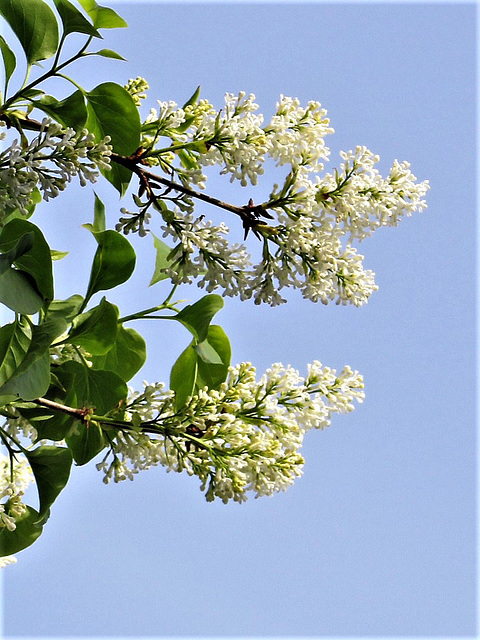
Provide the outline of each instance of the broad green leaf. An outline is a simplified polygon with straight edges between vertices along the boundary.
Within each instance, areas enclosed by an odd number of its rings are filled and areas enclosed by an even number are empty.
[[[144,339],[138,332],[131,328],[126,328],[121,325],[118,328],[116,339],[111,349],[104,356],[95,356],[92,360],[93,367],[97,369],[110,370],[115,372],[126,382],[132,378],[141,368],[145,362],[146,358],[146,344]]]
[[[78,0],[81,5],[91,18],[94,25],[97,29],[104,28],[122,28],[128,26],[124,19],[119,16],[116,12],[109,8],[98,5],[95,0]]]
[[[115,152],[123,156],[129,156],[137,150],[140,144],[140,134],[141,124],[139,112],[130,94],[121,86],[111,81],[98,86],[86,94],[88,117],[86,127],[94,135],[97,142],[103,139],[108,135],[111,139],[111,143]],[[129,169],[116,163],[112,163],[111,170],[105,172],[104,176],[116,187],[122,196],[125,192],[133,174]]]
[[[0,395],[15,395],[17,399],[29,400],[33,400],[44,395],[48,389],[50,382],[50,367],[49,354],[46,352],[34,360],[27,368],[20,366],[18,372],[9,379],[0,389]]]
[[[28,66],[51,57],[56,53],[59,41],[57,21],[53,12],[43,0],[0,0],[0,13],[7,21],[19,40],[25,53]]]
[[[115,342],[117,331],[118,312],[115,306],[107,302],[104,297],[99,305],[92,309],[75,317],[72,323],[72,328],[65,341],[83,348],[92,355],[104,355],[110,350]]]
[[[67,322],[70,322],[74,317],[78,315],[85,299],[80,294],[75,294],[65,300],[53,300],[48,307],[47,314],[48,317],[56,316],[62,318]]]
[[[4,252],[13,248],[24,234],[33,233],[34,237],[32,247],[22,255],[15,259],[14,263],[17,268],[31,275],[34,280],[39,293],[44,299],[49,301],[53,299],[54,294],[53,289],[53,274],[50,248],[41,231],[37,226],[24,219],[15,218],[5,225],[0,236],[0,250]]]
[[[102,430],[98,424],[93,421],[86,423],[77,422],[76,431],[65,438],[66,443],[71,451],[76,464],[80,466],[86,464],[105,448],[107,444],[104,437]]]
[[[73,375],[72,382],[76,397],[76,407],[81,408],[93,408],[97,414],[104,415],[115,408],[120,402],[126,398],[128,391],[127,385],[116,372],[99,370],[82,366],[79,362],[69,361],[59,366],[57,375],[62,379],[65,372]]]
[[[149,284],[151,286],[164,279],[168,278],[168,275],[163,271],[172,265],[169,257],[173,249],[151,232],[150,232],[153,237],[156,254],[155,268],[154,273]]]
[[[0,395],[13,395],[26,401],[35,399],[46,394],[50,384],[50,371],[49,348],[53,341],[67,329],[67,322],[62,318],[52,317],[45,320],[42,324],[32,326],[32,338],[27,353],[14,373],[0,388]]]
[[[222,360],[215,350],[210,344],[206,338],[205,340],[198,344],[194,348],[200,359],[202,361],[208,364],[222,364]]]
[[[177,409],[184,405],[188,397],[194,393],[195,385],[197,376],[198,362],[198,357],[193,347],[193,341],[182,353],[172,367],[170,378],[170,387],[175,393],[175,405]]]
[[[69,478],[72,461],[72,455],[70,450],[64,447],[60,447],[49,445],[43,445],[25,453],[34,474],[38,492],[40,505],[39,515],[41,520],[45,520],[44,516],[48,517],[49,509],[67,483]]]
[[[18,368],[25,357],[31,342],[32,334],[31,324],[25,318],[20,317],[13,322],[0,328],[0,387],[13,375]]]
[[[0,34],[0,48],[4,64],[5,74],[5,84],[4,89],[5,95],[7,92],[9,81],[16,67],[16,58],[13,52],[8,45],[4,38]]]
[[[43,111],[49,116],[64,126],[73,128],[76,132],[83,129],[87,120],[87,110],[83,93],[79,89],[72,94],[66,98],[60,101],[49,95],[43,95],[40,99],[31,101],[37,108]]]
[[[20,237],[12,249],[0,255],[0,275],[8,271],[13,263],[32,248],[34,239],[34,234],[31,232],[27,232]]]
[[[214,294],[210,294],[205,296],[195,303],[186,307],[173,318],[180,322],[194,335],[198,342],[202,342],[207,337],[209,324],[216,313],[224,306],[224,302],[221,296]]]
[[[44,300],[34,283],[29,275],[17,270],[11,268],[0,276],[0,302],[17,313],[27,315],[32,315],[38,312],[44,304]]]
[[[75,421],[74,417],[66,413],[52,410],[51,416],[45,419],[39,420],[40,416],[45,418],[45,408],[30,408],[19,408],[21,415],[27,420],[34,424],[37,432],[37,441],[45,439],[56,441],[61,441],[69,434]],[[74,388],[74,375],[63,371],[51,376],[52,383],[44,397],[50,400],[72,407],[77,407],[77,401]]]
[[[222,364],[217,364],[206,362],[200,357],[198,361],[198,374],[196,384],[197,389],[206,386],[210,389],[217,389],[225,380],[227,376],[231,358],[231,348],[229,340],[223,329],[217,325],[210,325],[207,338],[208,343],[220,358]]]
[[[106,58],[115,59],[123,61],[126,61],[126,59],[115,51],[108,49],[101,49],[101,50],[94,52],[89,52],[88,56],[89,55],[96,55],[101,56]]]
[[[119,233],[113,230],[108,230],[101,232],[95,232],[94,235],[99,245],[95,254],[86,296],[86,302],[98,291],[111,289],[123,283],[129,279],[135,268],[136,256],[133,248],[126,238]]]
[[[221,360],[224,365],[229,366],[231,359],[231,345],[229,339],[221,326],[217,325],[210,325],[208,330],[207,339],[209,344],[214,348],[216,353],[219,355]]]
[[[42,525],[38,522],[40,517],[38,511],[27,505],[27,510],[20,517],[16,519],[16,529],[10,532],[6,527],[0,528],[0,556],[12,555],[30,546],[42,534]]]
[[[67,0],[54,0],[55,5],[63,23],[64,35],[65,36],[71,33],[82,33],[99,38],[103,38],[91,23],[87,21],[80,11]]]

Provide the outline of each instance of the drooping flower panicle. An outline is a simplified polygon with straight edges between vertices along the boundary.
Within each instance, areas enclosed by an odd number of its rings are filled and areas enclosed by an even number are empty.
[[[175,408],[173,394],[160,385],[145,385],[144,393],[132,393],[127,408],[133,429],[120,431],[113,441],[111,451],[97,467],[105,471],[105,481],[131,479],[138,471],[160,464],[171,470],[198,476],[208,501],[218,497],[226,504],[230,499],[242,503],[250,490],[257,497],[287,489],[302,472],[304,460],[299,452],[306,432],[312,429],[322,429],[329,425],[332,414],[350,412],[353,408],[353,401],[364,401],[363,378],[347,366],[340,374],[315,360],[304,379],[293,367],[275,364],[257,381],[255,368],[248,362],[230,368],[227,380],[217,389],[201,389],[179,410]],[[143,424],[154,436],[134,428]]]

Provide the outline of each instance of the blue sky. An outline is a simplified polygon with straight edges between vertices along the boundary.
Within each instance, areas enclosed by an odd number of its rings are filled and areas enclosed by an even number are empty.
[[[380,287],[364,308],[323,307],[290,294],[288,304],[274,309],[228,300],[218,319],[232,340],[234,361],[252,361],[261,372],[273,362],[290,363],[302,371],[313,358],[340,369],[347,363],[364,374],[367,398],[350,416],[338,416],[327,431],[308,434],[303,452],[306,462],[304,475],[287,493],[238,505],[206,504],[195,479],[152,469],[121,485],[104,486],[94,466],[74,469],[71,482],[56,504],[45,532],[35,545],[18,555],[18,565],[4,570],[4,629],[7,637],[198,637],[475,636],[475,198],[475,4],[355,3],[132,3],[115,3],[131,28],[107,34],[105,45],[124,54],[129,63],[90,63],[79,69],[80,83],[89,88],[108,79],[122,83],[140,74],[149,79],[151,107],[157,98],[184,102],[197,86],[219,108],[225,91],[255,92],[262,111],[269,116],[280,93],[323,102],[336,132],[329,140],[332,165],[338,164],[338,152],[363,144],[379,155],[384,173],[395,159],[409,161],[417,178],[430,180],[429,209],[402,222],[397,229],[382,229],[359,246]],[[80,225],[92,219],[92,192],[72,188],[37,215],[55,249],[72,251],[58,271],[58,297],[84,291],[94,244]],[[135,327],[148,339],[149,360],[138,379],[167,380],[171,364],[189,340],[186,332],[167,323]],[[134,243],[141,252],[138,272],[124,290],[109,297],[125,314],[163,299],[166,288],[147,288],[154,262],[149,239]],[[221,198],[243,205],[251,193],[213,175],[208,191]],[[113,227],[120,204],[106,184],[96,189],[108,205],[108,219]],[[202,292],[188,287],[182,297],[196,300]],[[255,193],[269,193],[271,173]]]

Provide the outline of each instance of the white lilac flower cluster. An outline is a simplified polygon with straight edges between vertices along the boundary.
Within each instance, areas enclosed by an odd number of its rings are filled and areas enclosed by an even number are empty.
[[[231,500],[241,502],[247,499],[247,493],[252,492],[258,497],[286,490],[302,472],[304,460],[299,452],[306,432],[311,429],[322,429],[329,425],[332,414],[349,412],[354,409],[353,401],[363,402],[363,377],[346,366],[340,374],[315,360],[304,379],[293,367],[274,364],[257,382],[255,368],[248,362],[230,368],[227,379],[218,390],[202,389],[188,399],[185,407],[175,410],[173,392],[166,392],[162,384],[146,385],[143,393],[132,394],[126,407],[132,422],[132,430],[121,430],[114,439],[111,452],[96,467],[105,472],[104,481],[108,483],[112,477],[116,482],[129,478],[141,470],[160,464],[171,470],[198,476],[208,501],[218,497],[225,503]]]
[[[203,273],[198,285],[210,291],[220,288],[226,296],[238,295],[243,299],[253,298],[257,304],[264,302],[275,305],[286,301],[279,292],[286,287],[299,288],[305,298],[315,301],[362,305],[377,288],[372,271],[363,269],[363,258],[351,244],[370,235],[380,226],[396,226],[402,217],[426,208],[424,197],[429,187],[428,181],[417,183],[408,163],[395,161],[387,177],[383,178],[376,167],[380,158],[363,146],[341,154],[341,166],[332,173],[319,176],[330,153],[324,138],[333,131],[320,103],[312,101],[302,108],[298,99],[282,96],[270,121],[265,127],[254,96],[242,92],[237,96],[226,94],[224,108],[217,112],[209,102],[203,100],[180,109],[175,102],[161,102],[149,115],[144,147],[152,149],[165,136],[172,144],[154,152],[152,157],[169,173],[176,173],[183,183],[205,187],[204,167],[215,164],[243,185],[256,184],[266,159],[270,157],[279,166],[289,165],[289,172],[281,186],[275,185],[268,201],[261,205],[263,211],[277,218],[272,222],[254,221],[251,228],[262,241],[260,261],[249,255],[244,244],[230,244],[226,237],[228,230],[225,225],[214,226],[201,216],[195,219],[192,212],[193,205],[180,207],[164,215],[163,236],[171,238],[175,244],[172,266],[165,272],[177,282],[190,282]],[[175,153],[182,166],[174,167]]]
[[[4,217],[16,209],[24,215],[28,215],[30,207],[35,200],[35,194],[39,191],[46,201],[58,195],[74,177],[78,177],[81,185],[96,181],[100,170],[109,170],[111,149],[109,136],[99,143],[95,143],[93,135],[84,130],[78,134],[71,128],[64,129],[59,125],[46,118],[42,121],[40,132],[28,144],[15,140],[0,153],[0,224]],[[0,140],[7,139],[4,131],[0,136]]]
[[[16,460],[12,470],[9,457],[4,455],[0,454],[0,500],[6,500],[0,503],[0,530],[5,528],[9,531],[14,531],[16,528],[16,520],[24,514],[26,510],[26,506],[21,499],[27,488],[33,481],[33,475],[31,469],[26,460]],[[0,558],[0,568],[16,562],[15,556],[4,556]]]

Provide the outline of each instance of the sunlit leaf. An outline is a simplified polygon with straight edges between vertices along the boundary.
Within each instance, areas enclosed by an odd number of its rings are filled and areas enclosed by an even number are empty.
[[[102,49],[95,52],[89,52],[88,56],[89,55],[96,55],[107,58],[120,60],[122,61],[126,61],[126,59],[115,51],[108,49]]]
[[[104,28],[122,28],[128,26],[124,19],[122,18],[112,9],[98,5],[95,0],[78,0],[81,5],[91,18],[94,25],[97,29]]]
[[[172,248],[151,232],[150,232],[154,240],[154,244],[156,252],[155,270],[153,275],[149,284],[151,286],[156,283],[165,279],[169,276],[163,271],[170,267],[172,262],[169,257],[172,252]]]
[[[94,27],[68,0],[54,0],[55,5],[60,15],[63,24],[64,34],[65,36],[71,33],[81,33],[93,36],[98,38],[102,38],[101,34]]]
[[[227,377],[231,358],[231,347],[229,339],[223,329],[217,325],[210,325],[206,341],[214,351],[220,359],[220,363],[208,362],[204,360],[201,356],[198,361],[198,372],[196,384],[197,389],[206,386],[210,389],[217,389],[224,382]]]
[[[0,0],[0,13],[9,24],[19,40],[25,53],[27,61],[29,65],[51,57],[56,53],[59,41],[57,21],[53,12],[43,0]]]
[[[214,294],[210,294],[205,296],[195,303],[186,307],[173,318],[180,322],[201,342],[207,337],[208,327],[215,314],[224,306],[224,302],[221,296]]]

